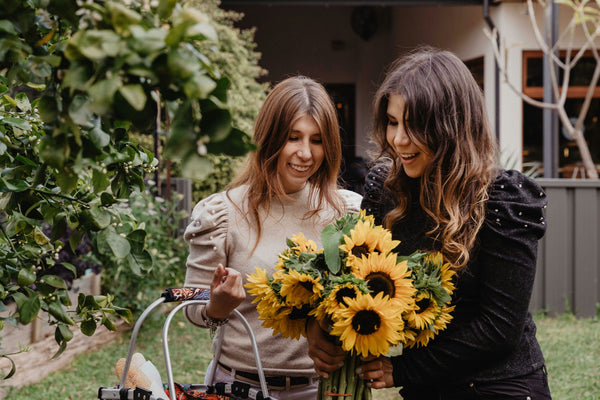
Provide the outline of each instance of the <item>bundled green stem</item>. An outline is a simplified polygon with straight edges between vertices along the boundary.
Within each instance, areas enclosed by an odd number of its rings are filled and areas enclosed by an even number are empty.
[[[358,355],[350,353],[348,353],[345,360],[344,364],[341,368],[330,374],[329,378],[320,380],[318,400],[335,400],[339,398],[344,398],[348,397],[352,400],[368,400],[372,399],[371,390],[362,379],[358,378],[355,372],[357,364]]]

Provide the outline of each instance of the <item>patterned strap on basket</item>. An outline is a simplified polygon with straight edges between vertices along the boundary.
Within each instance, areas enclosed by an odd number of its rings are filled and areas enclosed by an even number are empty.
[[[168,288],[160,295],[165,298],[165,302],[175,302],[189,300],[210,300],[210,290],[206,289],[192,288]]]

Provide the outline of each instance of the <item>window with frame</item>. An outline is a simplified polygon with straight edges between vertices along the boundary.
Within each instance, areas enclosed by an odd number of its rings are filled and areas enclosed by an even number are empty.
[[[523,165],[539,165],[538,171],[543,174],[543,110],[523,101]],[[592,77],[597,62],[591,54],[585,54],[571,71],[569,85],[565,107],[566,112],[573,121],[577,119]],[[558,169],[559,177],[566,178],[585,177],[585,171],[581,162],[580,152],[576,143],[559,121],[558,160]],[[543,96],[543,51],[523,51],[523,93],[535,99],[541,100]],[[600,171],[600,83],[594,90],[593,98],[584,121],[584,136],[593,160]],[[559,85],[564,75],[560,70],[559,77]],[[565,54],[559,54],[564,60]]]

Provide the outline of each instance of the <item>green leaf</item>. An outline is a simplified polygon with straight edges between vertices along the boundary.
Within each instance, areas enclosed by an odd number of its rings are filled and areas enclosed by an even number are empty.
[[[29,186],[26,181],[14,179],[15,180],[5,180],[4,178],[0,178],[0,192],[22,192],[28,190]]]
[[[92,184],[95,194],[104,190],[110,185],[110,181],[106,175],[102,172],[97,170],[93,170],[92,175]],[[107,195],[113,198],[109,193],[103,192],[102,197],[103,195],[105,200]],[[101,196],[103,206],[110,205],[105,203]],[[117,201],[115,200],[113,203]]]
[[[3,354],[0,356],[0,357],[8,359],[11,364],[11,368],[9,372],[1,379],[6,380],[10,378],[14,375],[16,371],[16,367],[14,361],[9,357]]]
[[[72,264],[67,262],[62,262],[61,265],[66,269],[71,272],[74,276],[77,276],[77,271],[76,267]],[[81,235],[85,234],[85,232],[77,231],[75,232],[70,236],[72,236],[76,234],[81,234]]]
[[[91,77],[86,66],[77,63],[73,63],[65,73],[64,77],[62,81],[62,85],[67,88],[70,88],[74,90],[82,90],[88,81]]]
[[[37,244],[42,246],[49,243],[49,239],[48,238],[39,227],[35,227],[34,232],[34,239]]]
[[[339,231],[332,225],[327,225],[322,231],[321,236],[324,252],[325,261],[329,270],[333,275],[340,271],[341,267],[341,261],[339,249],[341,239],[343,238],[343,232]]]
[[[144,250],[140,253],[130,253],[127,257],[127,261],[130,269],[135,275],[142,276],[142,271],[148,269],[152,264],[152,258],[149,252]]]
[[[48,304],[48,310],[49,314],[53,316],[56,320],[64,323],[70,325],[75,325],[75,322],[68,316],[66,311],[60,302],[52,302]]]
[[[0,21],[0,32],[3,32],[11,35],[15,35],[15,36],[19,33],[15,30],[12,22],[8,20],[4,19]]]
[[[195,40],[206,40],[204,39],[218,40],[218,36],[216,31],[214,27],[208,23],[198,23],[190,26],[186,28],[184,35],[186,39]]]
[[[110,319],[105,316],[102,319],[102,325],[103,325],[110,331],[114,331],[116,330],[116,326],[114,324]]]
[[[125,237],[120,236],[113,228],[107,228],[98,233],[98,241],[103,242],[117,258],[125,258],[129,254],[131,249],[130,245],[128,241]]]
[[[95,205],[91,207],[89,211],[93,222],[95,226],[99,229],[103,229],[109,226],[111,219],[111,215],[107,211],[100,207]]]
[[[100,196],[101,202],[103,206],[110,206],[113,204],[117,203],[117,201],[113,195],[107,192],[103,192]]]
[[[63,341],[67,341],[66,342],[70,341],[73,337],[73,332],[65,325],[60,324],[56,327],[55,334],[55,340],[59,343]]]
[[[17,280],[18,285],[22,287],[25,287],[30,285],[34,283],[37,277],[36,273],[30,269],[22,268],[19,272]]]
[[[231,131],[232,127],[232,118],[230,112],[224,109],[215,109],[211,111],[203,114],[201,122],[201,134],[210,136],[213,141],[220,141],[226,138]]]
[[[132,323],[133,318],[131,310],[123,308],[117,306],[113,306],[113,308],[119,316],[123,319],[128,323]]]
[[[144,250],[146,234],[146,231],[140,229],[136,229],[127,235],[127,239],[129,240],[131,247],[133,253],[140,253]]]
[[[137,24],[142,20],[142,16],[138,13],[133,10],[128,8],[124,5],[118,2],[110,1],[105,4],[107,9],[111,15],[111,21],[113,26],[117,32],[122,32],[127,30],[129,26]]]
[[[17,94],[15,98],[19,109],[24,112],[28,112],[31,111],[31,105],[29,100],[26,94],[22,92]]]
[[[19,307],[19,320],[21,324],[26,325],[32,321],[37,316],[40,311],[41,305],[40,299],[36,293],[32,293],[32,297],[27,298]]]
[[[88,319],[87,319],[82,322],[80,326],[81,332],[85,334],[87,336],[91,336],[95,333],[96,327],[96,322],[92,317]]]
[[[67,346],[67,342],[66,341],[62,341],[59,346],[59,348],[55,354],[50,358],[53,359],[54,359],[58,357],[63,353]]]
[[[177,0],[159,0],[159,3],[157,11],[160,18],[164,20],[169,18],[171,15],[177,3]]]
[[[182,175],[187,178],[201,181],[205,179],[213,170],[213,165],[207,157],[199,156],[196,152],[192,152],[186,157],[182,163]]]
[[[89,88],[88,93],[92,101],[89,107],[91,110],[100,115],[104,115],[111,110],[113,106],[114,96],[118,89],[118,88],[122,86],[122,82],[119,77],[113,77],[113,78],[101,80],[97,82]]]
[[[7,117],[0,120],[0,122],[1,122],[7,125],[10,125],[17,128],[27,131],[31,129],[31,124],[27,121],[19,118],[11,117]]]
[[[43,282],[53,287],[60,289],[68,289],[68,287],[66,283],[63,278],[60,277],[55,275],[44,275],[41,279]]]
[[[63,193],[71,193],[77,186],[78,176],[69,168],[62,168],[62,172],[57,175],[56,178],[57,183],[60,187]]]
[[[88,106],[90,102],[88,98],[84,96],[80,95],[76,95],[71,102],[69,106],[69,115],[74,122],[79,125],[84,126],[91,126],[91,122],[94,116],[92,110]]]
[[[228,136],[224,140],[218,141],[210,141],[207,145],[207,151],[212,154],[226,154],[232,156],[240,156],[245,155],[249,151],[253,150],[255,146],[251,142],[249,136],[244,132],[238,129],[233,128]]]
[[[143,110],[146,105],[147,97],[141,85],[139,84],[132,84],[123,86],[118,89],[119,92],[135,110],[139,111]]]
[[[193,99],[203,99],[207,97],[217,86],[216,82],[208,76],[200,72],[195,72],[190,78],[185,81],[183,88],[185,93],[188,98]]]
[[[41,120],[46,123],[51,123],[55,121],[58,116],[58,106],[57,102],[58,100],[56,97],[47,95],[42,96],[37,105]]]
[[[109,57],[117,57],[124,48],[124,43],[122,43],[119,35],[111,30],[80,30],[71,37],[69,44],[75,47],[79,53],[90,60],[99,62]]]

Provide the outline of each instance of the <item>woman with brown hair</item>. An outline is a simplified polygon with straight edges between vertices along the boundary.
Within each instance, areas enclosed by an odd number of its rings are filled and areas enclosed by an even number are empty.
[[[217,382],[243,381],[260,390],[260,386],[250,340],[241,321],[230,315],[236,307],[251,324],[259,349],[270,395],[280,400],[317,398],[318,382],[311,360],[306,353],[305,338],[296,341],[273,335],[271,329],[262,327],[256,308],[242,286],[248,274],[255,273],[255,266],[265,269],[270,276],[274,272],[278,254],[286,248],[286,239],[301,232],[319,245],[320,230],[347,212],[358,212],[361,196],[350,191],[338,189],[337,181],[341,160],[341,142],[335,107],[323,86],[306,77],[292,77],[277,84],[266,98],[255,123],[253,139],[257,149],[251,153],[244,168],[227,190],[213,195],[199,202],[192,213],[192,221],[183,236],[190,246],[185,287],[211,288],[210,302],[204,307],[187,308],[187,318],[198,326],[212,329],[230,318],[215,378]]]
[[[356,372],[373,388],[400,387],[403,399],[550,399],[544,359],[535,335],[536,328],[528,308],[535,276],[538,241],[545,232],[544,208],[547,200],[539,185],[519,172],[499,169],[496,165],[496,145],[489,128],[483,95],[466,66],[452,53],[429,48],[421,48],[394,62],[375,97],[373,139],[380,150],[378,161],[367,176],[362,207],[380,223],[392,231],[393,239],[401,241],[395,251],[406,256],[417,250],[441,252],[457,271],[452,303],[454,307],[452,323],[425,347],[406,348],[400,356],[366,359]],[[324,375],[338,368],[344,353],[326,339],[326,333],[313,321],[309,326],[309,352],[319,373]]]

